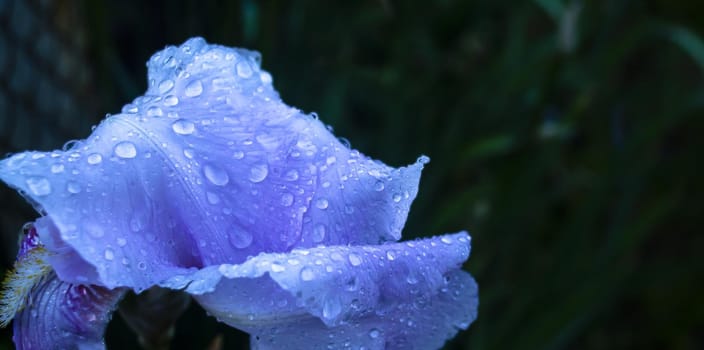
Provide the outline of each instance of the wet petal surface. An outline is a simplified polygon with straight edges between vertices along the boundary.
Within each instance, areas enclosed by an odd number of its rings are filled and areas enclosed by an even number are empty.
[[[459,330],[466,328],[476,317],[477,300],[476,286],[469,275],[456,269],[468,258],[470,242],[466,232],[418,241],[370,246],[336,246],[297,250],[284,254],[262,254],[238,265],[225,265],[209,267],[190,275],[174,277],[165,284],[169,288],[183,288],[196,296],[196,300],[221,321],[254,334],[278,341],[304,329],[312,336],[321,337],[339,333],[347,334],[334,339],[361,339],[376,342],[357,335],[377,328],[384,343],[397,342],[415,337],[415,333],[425,334],[430,344],[441,344]]]
[[[53,266],[61,279],[68,282],[100,284],[109,287],[128,286],[140,291],[183,271],[223,263],[238,263],[261,252],[285,252],[297,247],[310,247],[318,245],[375,243],[399,239],[426,158],[408,167],[395,169],[370,159],[343,145],[320,121],[284,104],[273,88],[271,75],[259,68],[259,53],[207,44],[201,39],[192,39],[178,47],[167,47],[149,60],[149,87],[146,94],[102,122],[86,140],[71,143],[64,151],[20,153],[0,162],[0,178],[21,192],[49,220],[39,234],[56,256]]]
[[[92,286],[74,285],[60,281],[53,273],[33,289],[29,299],[31,302],[15,316],[13,338],[17,349],[81,349],[92,350],[105,349],[103,337],[112,312],[125,290],[121,289],[111,290],[102,287]]]

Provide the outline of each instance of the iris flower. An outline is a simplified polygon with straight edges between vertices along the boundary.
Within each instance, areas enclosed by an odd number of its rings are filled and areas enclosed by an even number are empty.
[[[202,38],[193,38],[178,47],[167,47],[148,60],[148,88],[145,94],[101,122],[87,139],[72,142],[61,151],[18,153],[0,162],[0,178],[23,195],[41,215],[25,231],[14,270],[5,279],[0,312],[0,323],[7,324],[14,318],[14,341],[18,349],[104,349],[104,328],[126,293],[135,292],[137,300],[157,309],[159,300],[170,306],[178,296],[190,296],[218,320],[249,333],[254,349],[429,349],[438,348],[475,319],[478,301],[476,283],[461,267],[470,252],[470,236],[465,232],[412,241],[398,242],[427,159],[424,155],[408,167],[394,168],[368,158],[334,136],[321,121],[283,103],[273,87],[271,75],[260,68],[260,56],[256,52],[208,44]],[[181,305],[149,314],[125,313],[140,335],[147,335],[157,318],[168,323],[184,309]]]

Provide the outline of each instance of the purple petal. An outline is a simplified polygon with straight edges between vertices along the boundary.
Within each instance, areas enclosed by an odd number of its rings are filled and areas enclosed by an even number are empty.
[[[395,169],[370,159],[344,146],[320,121],[284,104],[272,87],[270,74],[260,69],[258,53],[206,44],[202,39],[191,39],[179,47],[167,47],[149,60],[149,88],[145,95],[124,107],[122,113],[106,118],[86,140],[73,143],[66,151],[22,153],[0,162],[0,178],[23,193],[47,219],[38,234],[54,254],[52,265],[62,281],[111,287],[126,286],[141,291],[177,274],[221,263],[240,263],[261,252],[286,252],[293,248],[337,244],[371,244],[398,239],[417,189],[420,173],[427,157],[408,167]]]
[[[438,292],[429,297],[424,297],[413,302],[397,304],[394,309],[383,309],[335,327],[328,327],[318,319],[310,318],[256,329],[251,338],[251,348],[259,350],[272,349],[310,349],[312,344],[324,345],[331,349],[344,348],[402,350],[412,350],[439,349],[449,339],[455,336],[458,331],[466,329],[477,316],[477,286],[469,274],[462,271],[453,271],[446,275],[447,285]]]
[[[469,275],[458,270],[469,254],[469,238],[465,232],[418,241],[371,246],[336,246],[297,250],[284,254],[262,254],[238,265],[211,266],[188,276],[175,277],[165,283],[170,288],[183,288],[188,292],[196,295],[196,300],[221,321],[256,335],[271,337],[281,344],[282,340],[273,329],[283,332],[280,337],[290,337],[305,330],[312,337],[326,337],[330,334],[346,334],[351,339],[376,327],[384,336],[385,342],[400,343],[411,337],[421,344],[441,344],[459,330],[465,328],[475,319],[477,303],[476,286]],[[369,346],[366,342],[357,346]]]
[[[16,315],[14,322],[14,333],[13,338],[17,349],[105,349],[103,337],[113,309],[125,291],[124,289],[110,290],[100,287],[69,284],[61,281],[52,273],[33,289],[29,298],[30,302],[23,310]]]

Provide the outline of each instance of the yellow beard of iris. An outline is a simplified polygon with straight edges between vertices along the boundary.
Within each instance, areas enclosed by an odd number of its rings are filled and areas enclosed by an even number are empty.
[[[2,284],[2,288],[0,291],[0,327],[6,327],[15,316],[15,315],[25,307],[29,293],[34,286],[40,283],[42,279],[50,273],[52,269],[48,262],[49,253],[43,246],[37,246],[30,250],[15,263],[13,269],[8,272]]]

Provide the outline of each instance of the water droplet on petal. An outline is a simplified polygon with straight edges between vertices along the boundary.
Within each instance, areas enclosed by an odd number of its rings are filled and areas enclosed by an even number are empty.
[[[173,88],[174,84],[174,83],[172,80],[168,79],[166,79],[159,84],[159,91],[161,94],[165,93],[169,91]]]
[[[358,266],[362,264],[362,260],[361,257],[353,253],[351,253],[348,255],[348,259],[351,265],[354,266]]]
[[[251,67],[248,62],[244,61],[242,61],[237,64],[236,68],[237,72],[238,75],[243,78],[247,78],[251,77],[253,72]]]
[[[293,169],[291,170],[290,170],[285,174],[284,179],[288,181],[296,181],[299,177],[298,171],[294,169]]]
[[[119,237],[121,238],[117,238],[117,242],[118,246],[123,247],[127,244],[127,242],[125,238]]]
[[[386,252],[386,255],[389,261],[390,259],[391,261],[395,260],[396,256],[395,257],[395,252],[391,250],[390,250]]]
[[[49,195],[52,191],[51,185],[48,179],[44,177],[38,176],[28,177],[25,181],[28,187],[29,191],[33,194],[37,196],[44,196]]]
[[[137,153],[137,150],[134,144],[128,141],[123,141],[115,145],[114,150],[115,155],[119,157],[128,159],[136,157]]]
[[[261,182],[267,177],[268,173],[268,165],[264,163],[260,163],[255,165],[250,169],[249,180],[254,183],[258,183]]]
[[[266,84],[270,84],[272,81],[273,80],[271,74],[270,74],[267,72],[261,72],[260,75],[260,79],[262,83]]]
[[[152,106],[147,109],[147,113],[146,113],[148,117],[159,117],[163,116],[163,112],[162,109],[156,106]]]
[[[68,181],[67,184],[67,190],[69,193],[76,194],[81,192],[81,188],[80,184],[74,181]]]
[[[327,319],[332,319],[337,317],[341,313],[342,309],[339,300],[335,298],[328,298],[324,303],[322,313],[323,317]]]
[[[294,196],[290,193],[284,193],[283,195],[282,193],[280,204],[286,207],[291,206],[294,200]]]
[[[172,123],[172,128],[175,133],[181,135],[189,135],[193,133],[195,129],[195,124],[192,122],[188,120],[182,119],[180,119]]]
[[[448,245],[453,243],[451,238],[447,236],[443,236],[441,239],[441,240],[443,243],[448,244]]]
[[[55,174],[58,173],[60,173],[64,171],[64,165],[62,164],[53,164],[50,169],[51,172]]]
[[[187,148],[183,150],[183,153],[186,158],[191,159],[194,157],[194,150],[189,148]]]
[[[312,238],[315,243],[319,243],[323,241],[325,237],[326,231],[326,227],[322,224],[317,224],[314,228]]]
[[[311,281],[315,279],[315,273],[311,268],[307,267],[303,267],[300,271],[300,279],[303,281]]]
[[[220,186],[225,186],[229,181],[229,177],[226,171],[219,167],[212,164],[206,164],[203,168],[204,175],[208,181],[215,185]]]
[[[381,332],[378,329],[374,328],[372,329],[371,329],[369,333],[369,337],[373,339],[378,338]]]
[[[244,152],[242,151],[237,151],[233,152],[233,158],[236,159],[240,159],[244,158]]]
[[[417,163],[424,164],[428,164],[430,162],[430,158],[424,155],[421,156],[417,158]]]
[[[271,267],[271,271],[277,273],[286,271],[285,266],[284,266],[277,263],[273,263],[269,266]]]
[[[327,209],[329,204],[327,200],[328,199],[323,198],[316,200],[316,207],[322,210]]]
[[[232,245],[236,248],[241,249],[248,247],[253,242],[253,237],[251,233],[245,230],[239,229],[233,232],[230,232],[229,236],[229,240]]]
[[[397,203],[401,201],[402,197],[400,194],[394,194],[392,198],[393,201]]]
[[[131,218],[129,223],[130,227],[130,229],[134,232],[138,232],[144,229],[145,228],[145,224],[144,219],[140,215],[136,215]]]
[[[218,195],[212,192],[208,191],[206,194],[207,200],[210,204],[215,205],[219,203],[220,201],[220,199]]]
[[[112,261],[114,258],[114,252],[109,248],[105,250],[104,255],[105,259],[109,261]]]
[[[95,165],[101,163],[102,159],[102,158],[101,154],[97,153],[93,153],[87,156],[87,162],[92,165]]]
[[[173,95],[169,95],[164,98],[164,105],[167,106],[174,106],[178,104],[179,103],[179,99],[175,96]]]
[[[201,81],[199,80],[195,80],[187,85],[185,89],[184,94],[189,97],[195,97],[201,95],[203,91],[203,87]]]

